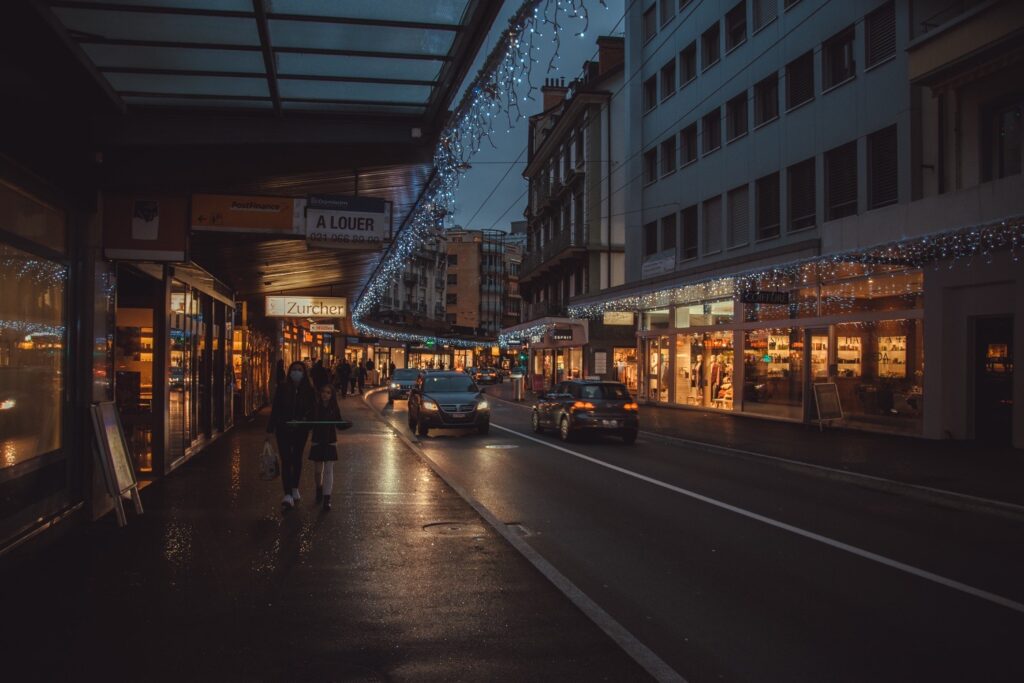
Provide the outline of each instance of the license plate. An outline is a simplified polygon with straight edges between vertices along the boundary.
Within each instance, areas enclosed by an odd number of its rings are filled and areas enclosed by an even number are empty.
[[[458,413],[452,413],[452,417],[457,419],[464,418],[466,417],[466,413],[460,413],[456,412]]]
[[[610,420],[606,419],[601,421],[604,427],[618,427],[620,423],[616,420]]]

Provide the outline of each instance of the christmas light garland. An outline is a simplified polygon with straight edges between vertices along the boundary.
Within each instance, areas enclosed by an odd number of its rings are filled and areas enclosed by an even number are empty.
[[[410,342],[430,342],[462,347],[479,346],[480,340],[399,332],[365,322],[419,246],[434,230],[443,229],[443,219],[454,209],[454,197],[460,178],[469,167],[469,161],[486,141],[493,145],[492,137],[498,117],[504,112],[507,132],[524,117],[521,104],[533,100],[537,87],[532,80],[532,71],[546,31],[550,28],[554,52],[547,65],[547,71],[553,71],[559,58],[562,32],[572,23],[576,37],[583,37],[589,25],[587,0],[526,0],[514,14],[482,67],[465,92],[438,141],[434,156],[434,176],[352,309],[352,321],[359,333]],[[606,9],[605,0],[597,0]]]

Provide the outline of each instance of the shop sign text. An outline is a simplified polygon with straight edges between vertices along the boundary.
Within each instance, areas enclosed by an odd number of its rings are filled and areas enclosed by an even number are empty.
[[[326,318],[341,318],[347,316],[347,299],[343,297],[312,297],[290,296],[266,296],[266,316],[271,317],[303,317]]]

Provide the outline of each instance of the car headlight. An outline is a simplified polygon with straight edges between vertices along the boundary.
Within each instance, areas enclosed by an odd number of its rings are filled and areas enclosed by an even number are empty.
[[[390,384],[390,388],[393,389],[399,389],[400,387],[399,383],[393,382]]]
[[[0,402],[0,410],[5,410],[3,411],[14,409],[16,405],[16,399],[7,399]]]
[[[429,400],[423,400],[422,405],[422,409],[434,411],[438,410],[438,405],[434,401],[427,399]]]
[[[485,400],[481,400],[477,405],[477,409],[483,411],[489,410],[489,403]]]

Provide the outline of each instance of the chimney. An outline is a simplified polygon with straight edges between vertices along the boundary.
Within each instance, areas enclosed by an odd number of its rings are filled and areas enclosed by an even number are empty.
[[[568,89],[565,85],[564,78],[546,78],[544,84],[541,88],[541,92],[543,96],[543,111],[546,111],[562,102]]]
[[[602,75],[624,63],[624,38],[620,36],[600,36],[597,38],[598,52],[599,74]]]

